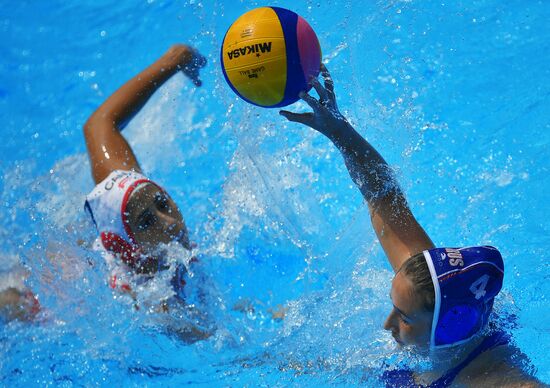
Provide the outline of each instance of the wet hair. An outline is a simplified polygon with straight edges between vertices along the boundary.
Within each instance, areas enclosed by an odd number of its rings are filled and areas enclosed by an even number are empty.
[[[411,257],[404,262],[399,271],[408,277],[412,281],[415,293],[423,299],[423,305],[426,310],[432,312],[434,311],[435,301],[435,292],[434,287],[429,269],[423,253],[419,253]]]

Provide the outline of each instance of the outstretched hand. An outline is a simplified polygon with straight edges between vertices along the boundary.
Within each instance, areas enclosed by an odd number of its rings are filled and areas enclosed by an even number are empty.
[[[174,63],[178,70],[180,70],[197,86],[201,86],[202,82],[199,77],[199,70],[206,65],[206,58],[200,54],[197,50],[189,46],[181,44],[176,44],[171,47],[166,54],[165,54],[172,63]]]
[[[310,82],[312,86],[316,91],[319,96],[319,100],[304,92],[300,92],[300,98],[306,102],[313,110],[313,112],[302,113],[298,113],[282,110],[279,113],[290,121],[301,123],[310,127],[320,132],[330,138],[345,126],[349,125],[344,116],[339,112],[334,91],[334,83],[327,68],[321,63],[321,74],[324,80],[324,85],[321,85],[318,78],[312,78]]]
[[[181,70],[185,75],[191,79],[196,86],[201,86],[202,82],[199,77],[199,70],[205,66],[207,61],[205,57],[200,54],[196,49],[191,48],[191,52],[192,58],[185,65],[181,66]]]

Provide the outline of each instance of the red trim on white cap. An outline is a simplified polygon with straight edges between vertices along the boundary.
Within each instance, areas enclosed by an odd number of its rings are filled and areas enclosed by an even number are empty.
[[[135,267],[139,254],[140,249],[135,245],[131,244],[118,235],[114,233],[108,232],[101,232],[101,240],[103,245],[107,250],[112,252],[118,254],[123,262],[131,267]]]

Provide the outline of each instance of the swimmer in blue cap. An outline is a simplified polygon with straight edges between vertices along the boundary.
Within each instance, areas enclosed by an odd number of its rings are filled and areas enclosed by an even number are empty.
[[[183,217],[177,205],[162,187],[144,175],[131,148],[121,133],[122,129],[143,106],[158,88],[173,75],[180,71],[187,75],[196,86],[200,86],[199,71],[207,61],[193,48],[183,45],[174,45],[150,66],[128,81],[106,100],[89,118],[84,127],[84,134],[89,155],[92,175],[97,187],[86,197],[85,208],[96,226],[99,236],[94,247],[101,252],[111,271],[109,283],[112,288],[135,297],[135,290],[142,282],[147,281],[159,271],[167,269],[158,248],[161,244],[176,243],[191,253],[191,245]],[[172,283],[176,295],[181,301],[184,297],[183,290],[187,268],[195,259],[190,253],[184,265],[177,268]],[[168,305],[164,303],[162,309],[167,309]],[[198,334],[196,339],[205,336]],[[198,333],[189,333],[190,337]]]
[[[385,372],[382,378],[386,386],[409,387],[427,386],[444,387],[453,384],[463,384],[469,386],[538,386],[538,382],[511,361],[522,354],[510,345],[508,335],[498,331],[488,332],[487,325],[495,297],[501,289],[504,273],[502,257],[496,248],[487,246],[460,248],[436,248],[425,231],[413,215],[402,192],[385,160],[350,124],[337,108],[333,82],[327,69],[322,65],[321,74],[324,79],[324,86],[316,78],[311,81],[320,99],[304,93],[300,96],[314,111],[306,113],[280,112],[288,120],[309,126],[329,138],[342,154],[350,175],[368,203],[373,227],[395,273],[390,294],[393,308],[384,325],[399,345],[410,345],[419,350],[431,350],[433,357],[447,360],[434,363],[436,370],[429,374],[415,374],[409,370],[393,370]]]

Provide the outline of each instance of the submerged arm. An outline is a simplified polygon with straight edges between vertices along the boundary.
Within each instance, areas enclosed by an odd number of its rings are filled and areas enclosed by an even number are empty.
[[[359,134],[338,111],[332,81],[327,69],[322,64],[322,73],[325,80],[325,87],[321,85],[317,79],[312,80],[312,84],[320,96],[319,101],[305,93],[300,97],[312,107],[314,112],[301,114],[284,111],[279,112],[289,120],[301,123],[311,127],[328,137],[340,151],[353,181],[358,187],[368,204],[373,227],[394,271],[398,270],[407,259],[416,254],[433,247],[433,243],[414,217],[400,188],[389,166],[377,150]]]
[[[11,287],[4,290],[0,291],[0,321],[8,322],[13,320],[28,321],[32,320],[40,310],[40,304],[34,295],[28,290],[24,291]]]
[[[151,65],[136,76],[129,80],[114,93],[90,116],[84,127],[84,134],[90,159],[93,177],[96,183],[100,182],[114,170],[120,169],[141,171],[138,162],[131,148],[120,132],[122,128],[144,105],[157,89],[175,73],[181,70],[193,80],[196,86],[201,86],[198,77],[198,69],[205,65],[205,60],[193,49],[184,45],[174,45],[167,52]]]

